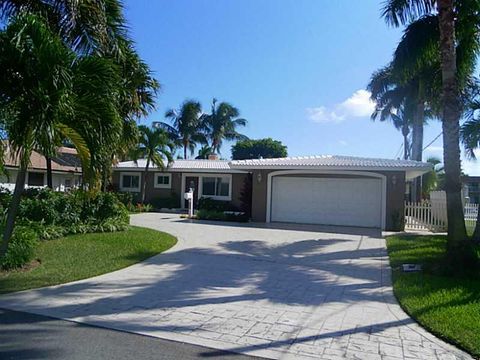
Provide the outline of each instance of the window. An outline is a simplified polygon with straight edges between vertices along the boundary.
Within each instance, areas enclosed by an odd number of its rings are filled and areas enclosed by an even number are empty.
[[[230,194],[230,185],[231,177],[202,177],[202,196],[206,196],[216,198],[225,199],[229,199],[231,195]]]
[[[43,173],[33,172],[29,172],[28,175],[28,185],[31,186],[44,186],[44,175]]]
[[[157,188],[171,188],[171,174],[161,173],[155,173],[154,187]]]
[[[137,192],[140,190],[140,174],[138,173],[122,173],[121,176],[120,190],[124,191]]]

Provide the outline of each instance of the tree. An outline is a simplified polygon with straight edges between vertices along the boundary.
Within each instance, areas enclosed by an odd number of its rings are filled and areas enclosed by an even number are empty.
[[[211,147],[207,145],[205,145],[200,148],[198,152],[198,156],[194,159],[208,159],[210,154],[211,155],[214,154],[214,153]]]
[[[105,118],[105,121],[114,121],[116,114],[113,108],[103,109],[103,101],[98,101],[96,97],[104,95],[107,99],[116,96],[111,86],[115,81],[110,72],[106,74],[101,70],[112,65],[96,57],[85,57],[77,59],[75,53],[65,46],[57,34],[52,32],[44,19],[39,16],[27,14],[16,17],[0,35],[0,121],[9,139],[9,145],[19,161],[19,170],[12,199],[7,216],[0,256],[5,256],[14,227],[16,215],[25,183],[25,178],[32,150],[37,149],[48,155],[54,154],[56,145],[61,139],[69,138],[75,146],[84,162],[89,164],[91,155],[81,135],[71,125],[79,120],[85,121],[92,114]],[[95,85],[101,86],[105,93],[101,93]]]
[[[164,123],[157,123],[162,127],[166,129],[170,136],[176,144],[183,147],[183,158],[187,160],[187,150],[190,150],[190,153],[193,154],[197,143],[206,144],[206,138],[202,131],[201,117],[202,113],[201,105],[199,102],[191,100],[186,100],[181,106],[179,110],[171,109],[166,112],[165,117],[171,120],[172,125]]]
[[[442,123],[444,150],[445,183],[447,198],[448,237],[447,252],[447,260],[452,270],[461,264],[466,268],[478,262],[477,256],[467,237],[463,213],[463,207],[461,195],[459,129],[459,123],[461,115],[460,84],[457,79],[464,79],[466,73],[471,73],[479,47],[477,29],[479,23],[478,18],[478,1],[468,0],[461,1],[447,0],[387,0],[383,13],[389,23],[398,26],[415,20],[424,15],[431,15],[436,9],[437,15],[439,35],[437,52],[423,51],[412,60],[419,64],[422,60],[430,61],[432,54],[439,56],[442,81],[440,111]],[[459,59],[468,59],[460,63]],[[456,35],[456,26],[459,31]]]
[[[217,100],[213,99],[212,104],[211,113],[202,115],[202,121],[205,133],[210,141],[210,146],[214,152],[219,153],[223,140],[244,140],[248,137],[237,132],[237,128],[241,126],[246,126],[247,120],[239,117],[239,110],[226,102],[222,102],[217,105]]]
[[[480,118],[478,112],[480,109],[480,102],[477,97],[472,100],[469,105],[469,110],[467,113],[468,120],[461,126],[461,138],[467,154],[471,158],[476,160],[475,150],[480,148]],[[475,242],[480,242],[480,207],[479,209],[476,224],[472,237]]]
[[[258,140],[251,139],[241,140],[232,146],[232,159],[235,160],[251,159],[264,158],[278,158],[287,156],[287,147],[279,141],[268,138],[263,139],[256,139]]]
[[[139,139],[138,146],[132,153],[132,156],[136,162],[140,157],[146,160],[146,163],[144,171],[141,195],[141,200],[143,204],[145,200],[147,180],[147,174],[151,163],[163,170],[165,167],[164,159],[166,158],[169,163],[173,162],[172,152],[174,148],[174,144],[170,140],[166,131],[159,128],[152,128],[142,125],[139,128],[140,135]]]
[[[440,186],[440,182],[441,182],[444,175],[444,170],[441,164],[441,160],[435,157],[431,157],[426,160],[426,162],[432,164],[432,170],[422,176],[422,195],[424,199],[428,198],[431,191],[438,190]]]
[[[411,148],[409,139],[410,129],[412,125],[414,109],[413,105],[414,101],[413,95],[409,86],[401,84],[394,76],[390,65],[375,72],[372,76],[367,88],[371,93],[371,99],[376,103],[374,111],[371,116],[372,120],[378,120],[382,121],[391,120],[396,129],[401,131],[403,137],[404,159],[409,159],[411,155]],[[414,127],[414,131],[418,131],[418,127]],[[416,138],[420,137],[416,134]]]
[[[0,0],[0,21],[7,23],[20,14],[42,15],[46,21],[50,30],[61,38],[65,46],[69,48],[79,57],[88,56],[95,56],[110,60],[116,65],[115,69],[118,89],[115,94],[117,110],[123,122],[119,139],[109,145],[100,153],[95,154],[94,166],[84,174],[84,178],[88,183],[90,188],[99,188],[99,180],[103,178],[104,186],[111,172],[112,161],[115,155],[125,155],[135,143],[138,133],[136,126],[136,121],[139,117],[147,115],[154,107],[154,99],[160,86],[153,77],[149,68],[140,58],[134,48],[133,42],[129,38],[121,2],[117,0],[78,0],[74,2],[62,0],[36,1],[25,0]],[[55,154],[45,154],[48,165],[50,157]],[[51,171],[47,170],[47,178],[51,181]],[[91,144],[98,143],[98,139],[92,139]],[[115,137],[119,132],[115,131]]]

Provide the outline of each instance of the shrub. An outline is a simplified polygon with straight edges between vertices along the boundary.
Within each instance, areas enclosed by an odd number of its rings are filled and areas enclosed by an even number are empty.
[[[22,267],[33,259],[38,242],[36,233],[31,229],[21,226],[17,226],[10,241],[6,255],[0,260],[0,268],[7,270]]]
[[[180,200],[179,196],[175,193],[171,193],[170,197],[164,198],[156,198],[154,199],[150,202],[152,206],[156,209],[160,209],[164,208],[169,209],[178,208],[180,205]]]
[[[149,212],[153,210],[153,206],[149,204],[145,204],[139,203],[135,204],[135,205],[131,203],[132,204],[127,205],[127,210],[132,213],[136,213]]]
[[[207,220],[227,221],[242,222],[248,222],[248,217],[245,213],[237,212],[227,212],[212,210],[198,210],[196,213],[196,219]]]
[[[221,212],[226,211],[235,211],[237,210],[230,202],[226,201],[215,200],[211,198],[205,197],[203,197],[199,199],[198,204],[197,206],[198,210],[205,210]]]

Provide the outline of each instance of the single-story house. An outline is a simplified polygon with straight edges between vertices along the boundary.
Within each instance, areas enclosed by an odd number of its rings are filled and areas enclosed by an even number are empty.
[[[374,227],[388,230],[397,228],[404,215],[405,181],[418,177],[431,170],[431,164],[406,160],[381,159],[326,155],[324,156],[292,157],[272,159],[259,159],[227,161],[214,159],[210,160],[176,160],[163,171],[151,166],[147,175],[146,201],[175,194],[181,195],[190,188],[195,188],[195,199],[206,197],[230,202],[236,206],[240,206],[247,177],[251,179],[252,221],[259,222],[283,222],[351,226]],[[140,193],[143,180],[145,161],[140,159],[138,162],[129,161],[119,163],[114,170],[113,183],[121,191]],[[186,208],[186,202],[179,200],[179,207]]]
[[[51,159],[52,169],[52,181],[53,189],[57,191],[65,191],[79,186],[81,182],[82,171],[80,160],[75,149],[66,147],[60,147],[55,157]],[[32,151],[29,165],[26,177],[26,187],[43,187],[47,186],[47,167],[45,157],[36,151]],[[0,187],[6,188],[13,191],[15,184],[19,166],[19,161],[17,157],[11,153],[10,149],[7,144],[4,159],[6,174],[0,175]]]

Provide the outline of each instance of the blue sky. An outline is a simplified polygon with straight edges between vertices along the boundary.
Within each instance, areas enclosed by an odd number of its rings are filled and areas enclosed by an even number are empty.
[[[371,122],[369,115],[372,106],[364,90],[372,72],[387,63],[401,35],[401,30],[389,28],[380,17],[381,1],[373,0],[221,0],[125,0],[126,16],[139,52],[155,73],[163,88],[158,98],[156,111],[142,121],[146,123],[163,119],[167,108],[178,107],[187,97],[199,100],[207,112],[213,97],[230,102],[241,110],[241,115],[250,122],[243,132],[251,138],[273,137],[287,145],[290,156],[328,154],[394,158],[398,154],[402,141],[401,134],[389,123]],[[432,121],[425,130],[425,145],[442,131],[440,123]],[[425,157],[442,155],[441,137],[425,152]],[[480,175],[480,163],[464,161],[463,166],[466,173]],[[225,143],[220,153],[224,157],[230,157],[230,144]]]

